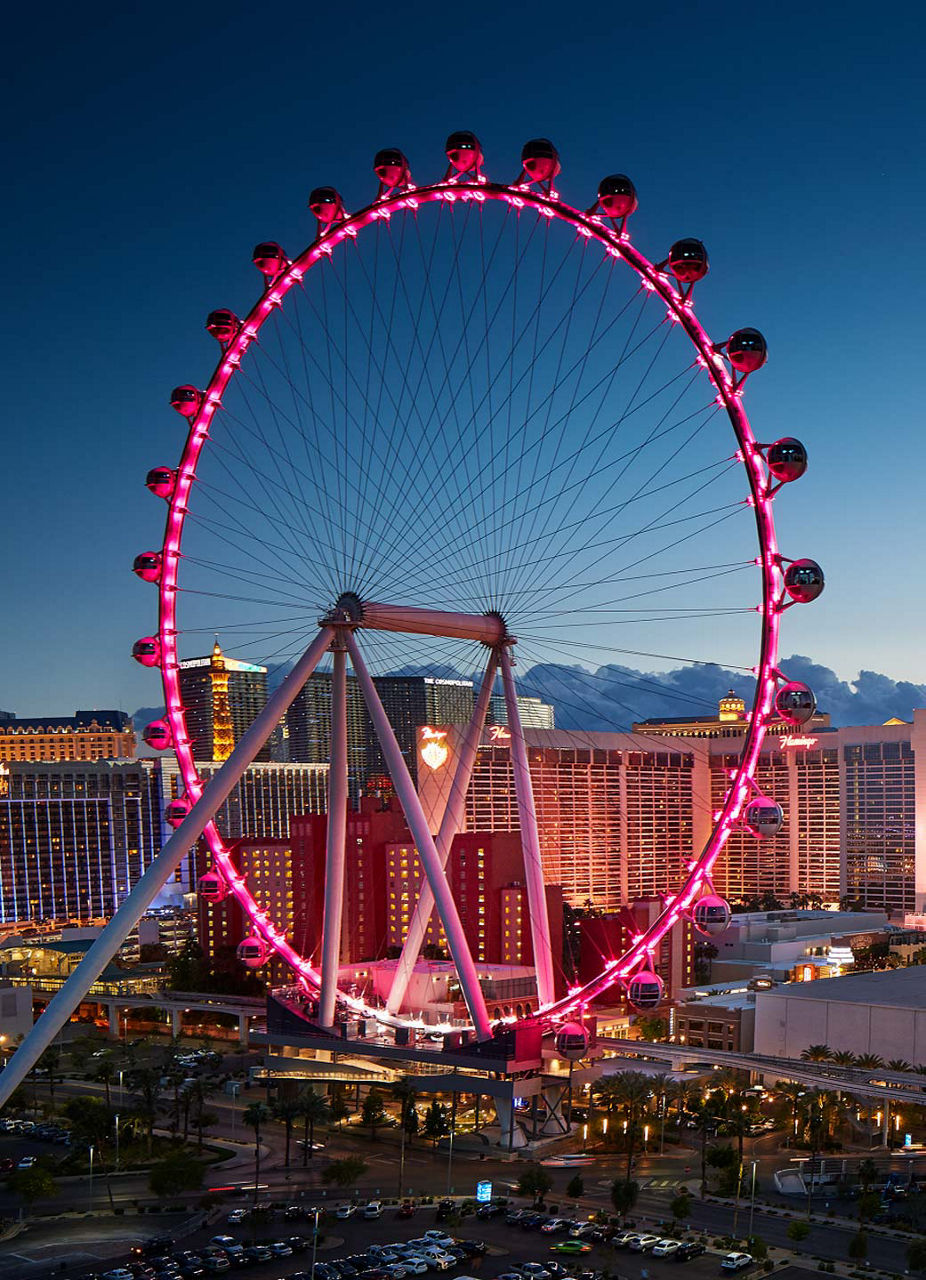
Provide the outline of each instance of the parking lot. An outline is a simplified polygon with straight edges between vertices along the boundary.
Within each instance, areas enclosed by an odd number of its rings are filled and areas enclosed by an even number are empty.
[[[566,1227],[543,1233],[538,1222],[525,1227],[507,1222],[503,1213],[486,1221],[469,1214],[457,1223],[439,1222],[436,1206],[417,1208],[411,1217],[399,1217],[396,1206],[387,1207],[379,1218],[367,1221],[359,1211],[342,1221],[333,1216],[332,1205],[322,1227],[323,1238],[316,1255],[316,1280],[392,1280],[391,1263],[379,1251],[392,1244],[403,1246],[425,1239],[425,1232],[446,1232],[450,1247],[468,1256],[408,1267],[407,1276],[431,1274],[453,1280],[476,1276],[479,1280],[565,1280],[569,1277],[598,1280],[604,1271],[623,1280],[716,1280],[722,1273],[720,1255],[707,1252],[683,1262],[652,1255],[652,1245],[643,1253],[598,1240],[588,1240],[588,1252],[569,1253],[577,1244]],[[221,1235],[245,1248],[245,1256],[232,1246],[235,1265],[220,1268],[222,1273],[239,1271],[255,1280],[306,1280],[312,1269],[311,1222],[297,1219],[295,1206],[288,1217],[279,1211],[272,1223],[227,1222],[228,1216],[169,1250],[177,1265],[175,1269],[153,1257],[146,1260],[149,1272],[134,1264],[140,1280],[197,1280],[220,1271],[208,1259],[208,1245]],[[246,1255],[259,1244],[276,1245],[278,1254],[257,1262]],[[296,1235],[297,1246],[291,1254],[282,1253],[286,1241]],[[183,1260],[183,1250],[196,1254],[199,1260]],[[85,1280],[110,1273],[103,1271],[79,1278]]]

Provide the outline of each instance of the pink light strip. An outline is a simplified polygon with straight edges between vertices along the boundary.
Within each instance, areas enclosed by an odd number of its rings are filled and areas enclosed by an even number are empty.
[[[203,788],[196,771],[179,690],[176,619],[177,569],[188,500],[210,424],[227,385],[270,312],[323,256],[328,256],[378,219],[440,201],[495,200],[571,225],[579,237],[597,240],[608,255],[621,258],[636,272],[643,287],[660,295],[671,319],[685,329],[733,427],[747,475],[762,555],[762,631],[755,697],[741,761],[712,834],[671,903],[623,956],[609,960],[598,977],[540,1011],[551,1020],[569,1015],[647,962],[652,950],[710,883],[711,871],[748,799],[777,686],[777,662],[780,613],[777,602],[783,588],[766,467],[734,380],[722,356],[694,314],[691,297],[684,297],[669,274],[661,271],[630,243],[629,236],[562,202],[557,194],[485,181],[481,176],[467,183],[459,178],[387,196],[337,224],[307,247],[252,308],[223,353],[205,391],[201,407],[191,422],[169,507],[163,545],[159,605],[162,684],[180,772],[188,795],[196,801]],[[300,982],[312,993],[319,991],[320,976],[264,916],[234,866],[219,832],[211,822],[204,833],[216,864],[259,935],[291,966]],[[420,1020],[395,1017],[339,992],[339,1001],[354,1012],[389,1026],[422,1027]]]

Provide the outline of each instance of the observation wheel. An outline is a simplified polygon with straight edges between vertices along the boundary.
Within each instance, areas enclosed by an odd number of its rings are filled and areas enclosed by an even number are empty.
[[[786,559],[778,549],[772,512],[776,494],[806,470],[806,450],[792,436],[759,444],[747,418],[743,393],[768,356],[764,337],[750,327],[715,342],[700,324],[693,304],[710,265],[702,242],[684,238],[651,259],[635,244],[637,192],[625,174],[607,176],[584,212],[560,196],[560,156],[546,138],[528,142],[513,182],[489,177],[477,137],[460,132],[447,139],[444,177],[418,185],[401,151],[376,154],[377,195],[354,214],[332,186],[310,193],[315,238],[294,257],[269,240],[253,250],[263,289],[248,311],[214,310],[205,323],[221,354],[206,386],[179,385],[170,402],[188,425],[178,464],[154,467],[146,486],[168,504],[163,544],[135,558],[135,573],[158,589],[158,627],[133,647],[140,664],[160,668],[167,714],[144,730],[149,745],[176,753],[185,794],[169,806],[168,821],[196,836],[203,830],[213,860],[198,889],[208,901],[236,898],[251,923],[238,957],[252,968],[280,956],[330,1027],[340,1008],[393,1027],[424,1027],[418,1011],[402,1011],[409,980],[436,909],[477,1038],[494,1032],[446,869],[454,836],[467,825],[466,797],[489,710],[503,704],[540,1015],[563,1026],[616,982],[639,1010],[656,1007],[664,994],[652,957],[662,936],[685,916],[707,936],[725,929],[730,909],[712,887],[712,870],[732,831],[744,825],[757,840],[778,832],[783,812],[753,781],[769,721],[805,724],[816,710],[812,692],[777,667],[782,612],[819,596],[824,576],[815,561]],[[755,677],[755,693],[728,788],[702,847],[674,850],[677,880],[658,919],[586,984],[559,995],[544,885],[547,836],[533,796],[523,696],[548,697],[575,728],[612,728],[652,751],[621,674],[630,665],[668,699],[657,663],[737,667]],[[223,767],[239,778],[314,672],[330,679],[330,719],[322,729],[329,767],[324,920],[314,949],[271,917],[234,860],[213,803],[205,813],[199,749],[181,694],[180,666],[216,634],[233,656],[269,665],[280,679],[271,704]],[[403,929],[402,953],[388,998],[359,997],[336,986],[345,900],[346,806],[370,780],[358,774],[347,731],[354,697],[360,697],[420,859],[424,880]],[[407,744],[399,742],[384,704],[384,679],[411,674],[472,683],[472,702],[459,717],[460,748],[442,814],[424,813]]]

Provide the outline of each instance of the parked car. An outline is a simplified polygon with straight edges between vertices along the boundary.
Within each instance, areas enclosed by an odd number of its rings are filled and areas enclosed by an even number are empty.
[[[397,1217],[401,1219],[408,1219],[414,1216],[416,1209],[415,1204],[409,1200],[405,1200],[399,1207],[397,1213]]]
[[[628,1244],[629,1249],[634,1252],[647,1252],[653,1248],[659,1241],[660,1237],[656,1235],[643,1233],[645,1234],[637,1234]]]
[[[705,1246],[701,1243],[697,1241],[686,1242],[681,1244],[679,1249],[673,1256],[673,1261],[687,1261],[694,1257],[700,1256],[705,1253]]]
[[[535,1262],[526,1262],[524,1263],[514,1264],[513,1267],[525,1280],[552,1280],[551,1274],[541,1263]]]
[[[652,1257],[673,1257],[678,1251],[682,1243],[674,1239],[667,1238],[661,1240],[652,1248]]]
[[[721,1262],[721,1268],[728,1271],[739,1271],[751,1265],[754,1259],[751,1254],[740,1252],[732,1252],[725,1255]]]
[[[434,1243],[443,1249],[447,1249],[455,1243],[453,1238],[445,1233],[434,1229],[425,1232],[423,1238],[425,1241]]]
[[[356,1206],[350,1202],[342,1202],[337,1207],[335,1213],[335,1217],[340,1220],[346,1220],[353,1216],[356,1210]]]
[[[374,1200],[367,1203],[363,1208],[362,1213],[362,1217],[367,1220],[375,1220],[381,1217],[383,1213],[383,1206],[381,1201]]]

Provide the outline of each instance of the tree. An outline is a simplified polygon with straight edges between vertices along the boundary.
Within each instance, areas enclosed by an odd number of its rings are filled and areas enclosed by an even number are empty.
[[[49,1170],[41,1165],[37,1164],[30,1169],[17,1170],[10,1174],[7,1183],[9,1190],[19,1197],[29,1209],[38,1200],[52,1198],[57,1192],[58,1188]]]
[[[826,1062],[831,1060],[833,1051],[827,1044],[813,1044],[801,1051],[800,1056],[801,1060],[819,1063]]]
[[[260,1169],[260,1148],[261,1128],[271,1117],[271,1110],[266,1104],[258,1102],[251,1104],[245,1108],[243,1115],[244,1123],[253,1128],[255,1132],[255,1163],[254,1186],[254,1202],[256,1203],[258,1196],[258,1188]]]
[[[874,1162],[870,1157],[867,1157],[859,1163],[858,1170],[858,1176],[861,1186],[866,1190],[877,1181],[878,1173],[877,1168]]]
[[[567,1184],[565,1190],[565,1194],[570,1198],[576,1200],[580,1199],[584,1194],[585,1189],[584,1185],[584,1181],[580,1173],[576,1173]]]
[[[149,1185],[152,1191],[160,1197],[168,1197],[188,1191],[197,1191],[203,1186],[203,1165],[186,1149],[181,1147],[171,1152],[162,1160],[152,1166],[149,1175]]]
[[[912,1064],[908,1061],[904,1059],[896,1059],[889,1059],[886,1064],[888,1069],[893,1072],[911,1072],[913,1068]]]
[[[831,1057],[832,1064],[850,1068],[856,1064],[856,1056],[851,1050],[839,1050],[834,1052]]]
[[[417,1108],[413,1105],[409,1105],[406,1109],[405,1113],[404,1124],[406,1136],[409,1143],[411,1145],[415,1136],[419,1133],[420,1123]]]
[[[926,1271],[926,1241],[918,1240],[910,1243],[907,1250],[907,1262],[910,1270],[921,1272]]]
[[[431,1139],[435,1149],[440,1138],[449,1132],[449,1128],[446,1115],[446,1109],[435,1099],[428,1108],[425,1114],[424,1127],[425,1136]]]
[[[867,1191],[859,1196],[857,1207],[859,1220],[862,1223],[878,1214],[880,1207],[880,1197],[876,1192]]]
[[[197,1150],[201,1153],[203,1149],[204,1135],[206,1130],[218,1124],[220,1117],[216,1112],[200,1109],[192,1118],[192,1126],[197,1135]]]
[[[524,1170],[519,1177],[518,1192],[524,1196],[533,1196],[535,1203],[540,1202],[552,1187],[553,1181],[549,1172],[541,1166],[535,1166]]]
[[[857,1056],[854,1064],[856,1068],[864,1070],[874,1070],[884,1067],[884,1060],[880,1055],[871,1053],[865,1053]]]
[[[687,1191],[683,1191],[672,1199],[670,1207],[671,1212],[674,1219],[679,1222],[683,1222],[690,1217],[692,1205],[691,1198]]]
[[[306,1167],[308,1160],[313,1154],[315,1125],[323,1122],[331,1116],[331,1110],[325,1098],[310,1087],[306,1087],[298,1096],[299,1114],[303,1121],[303,1167]]]
[[[47,1071],[51,1106],[54,1110],[55,1102],[55,1084],[59,1074],[61,1051],[57,1045],[52,1045],[39,1057],[38,1068]]]
[[[613,1179],[610,1191],[610,1198],[615,1211],[619,1216],[624,1217],[630,1212],[637,1200],[639,1192],[639,1186],[637,1182],[626,1179]]]
[[[146,1138],[146,1151],[149,1158],[152,1152],[153,1136],[153,1129],[157,1115],[158,1101],[162,1073],[160,1067],[149,1066],[133,1069],[128,1079],[129,1086],[136,1095],[134,1109],[138,1117],[142,1121]]]
[[[204,1077],[197,1077],[191,1087],[186,1091],[184,1119],[184,1140],[186,1140],[189,1124],[198,1134],[198,1150],[202,1151],[204,1130],[216,1124],[217,1118],[214,1113],[205,1112],[205,1100],[216,1091],[216,1086],[210,1083]]]
[[[381,1093],[373,1087],[368,1093],[362,1107],[362,1122],[370,1128],[372,1140],[376,1141],[376,1129],[386,1121],[387,1117]]]
[[[355,1184],[366,1171],[368,1167],[365,1161],[358,1157],[351,1156],[329,1163],[322,1173],[322,1181],[328,1184],[333,1184],[341,1188],[346,1188]]]
[[[347,1118],[350,1113],[344,1093],[343,1088],[337,1087],[332,1092],[329,1103],[330,1118],[340,1128],[343,1120]]]
[[[798,1245],[806,1239],[810,1232],[810,1226],[806,1221],[794,1219],[790,1222],[787,1231],[787,1237]],[[801,1252],[798,1248],[797,1252]]]
[[[607,1097],[609,1113],[615,1106],[625,1110],[627,1117],[627,1149],[625,1181],[629,1182],[632,1174],[636,1140],[640,1120],[649,1098],[650,1086],[648,1079],[639,1072],[627,1070],[618,1072],[600,1081],[596,1087],[596,1095]]]
[[[768,1247],[765,1241],[761,1237],[753,1236],[748,1236],[746,1243],[746,1250],[758,1261],[764,1260],[768,1255]]]
[[[104,1085],[106,1108],[111,1107],[111,1086],[117,1075],[115,1063],[111,1055],[107,1054],[96,1063],[92,1078]]]
[[[290,1155],[292,1134],[296,1120],[301,1117],[302,1111],[300,1101],[296,1098],[280,1098],[274,1104],[272,1110],[273,1118],[283,1123],[285,1134],[285,1144],[284,1167],[289,1168],[290,1164]]]
[[[669,1029],[668,1021],[664,1018],[650,1015],[651,1016],[636,1016],[634,1026],[642,1040],[650,1042],[659,1042],[666,1039]]]
[[[848,1244],[848,1253],[851,1260],[859,1262],[864,1261],[867,1256],[868,1248],[868,1238],[865,1230],[859,1230],[850,1240]]]

